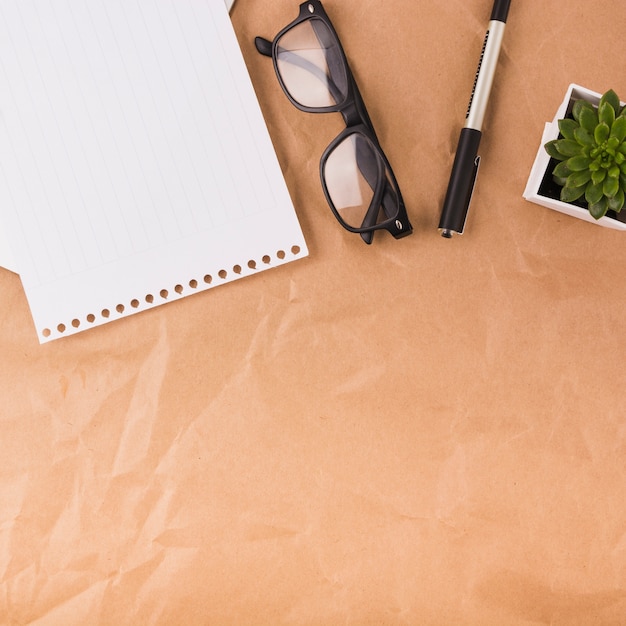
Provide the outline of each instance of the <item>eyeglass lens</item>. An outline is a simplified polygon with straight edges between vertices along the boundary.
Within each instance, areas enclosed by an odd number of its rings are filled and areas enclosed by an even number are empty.
[[[399,203],[396,189],[389,171],[376,146],[366,137],[357,131],[346,136],[329,154],[323,166],[323,177],[330,199],[341,219],[350,227],[357,228],[372,226],[397,216]]]
[[[278,70],[285,88],[296,102],[307,107],[326,107],[340,104],[345,100],[348,90],[348,79],[344,61],[336,39],[326,24],[321,20],[313,18],[298,24],[291,28],[278,40],[276,48],[277,52],[276,58]]]

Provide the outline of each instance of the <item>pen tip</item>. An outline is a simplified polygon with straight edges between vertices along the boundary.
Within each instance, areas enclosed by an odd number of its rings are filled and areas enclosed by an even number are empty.
[[[442,237],[447,238],[452,238],[452,231],[448,229],[443,229],[441,233]]]

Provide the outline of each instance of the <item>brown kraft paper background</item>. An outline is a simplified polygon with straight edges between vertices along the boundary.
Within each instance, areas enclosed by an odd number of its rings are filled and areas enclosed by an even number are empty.
[[[513,0],[485,124],[479,174],[464,236],[445,241],[437,231],[440,211],[491,8],[490,0],[413,1],[325,0],[324,5],[338,32],[380,140],[397,176],[415,233],[399,241],[381,232],[370,247],[338,225],[325,202],[318,174],[320,153],[342,128],[340,114],[304,114],[291,105],[279,87],[270,60],[255,52],[254,36],[271,38],[298,15],[297,1],[236,0],[233,23],[310,250],[310,257],[49,344],[39,345],[18,275],[0,269],[0,623],[10,625],[192,625],[626,625],[626,401],[624,395],[626,234],[586,223],[525,201],[521,196],[546,122],[551,120],[570,82],[626,97],[623,51],[624,15],[618,4],[586,0]]]

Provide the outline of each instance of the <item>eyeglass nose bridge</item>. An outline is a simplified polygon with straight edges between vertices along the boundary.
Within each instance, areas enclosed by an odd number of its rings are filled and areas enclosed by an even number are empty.
[[[346,100],[346,103],[338,109],[342,116],[347,128],[354,127],[358,125],[366,125],[375,137],[375,135],[372,124],[358,89],[354,80],[349,80],[349,96]]]

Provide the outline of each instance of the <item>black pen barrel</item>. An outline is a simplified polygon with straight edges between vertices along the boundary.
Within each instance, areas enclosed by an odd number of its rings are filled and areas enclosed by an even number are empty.
[[[508,15],[511,0],[495,0],[490,20],[492,21],[495,20],[503,22],[506,22]]]
[[[477,172],[479,159],[478,150],[482,133],[475,129],[465,127],[461,131],[456,153],[442,210],[439,226],[442,236],[450,238],[454,232],[461,234],[464,229],[467,214]]]

